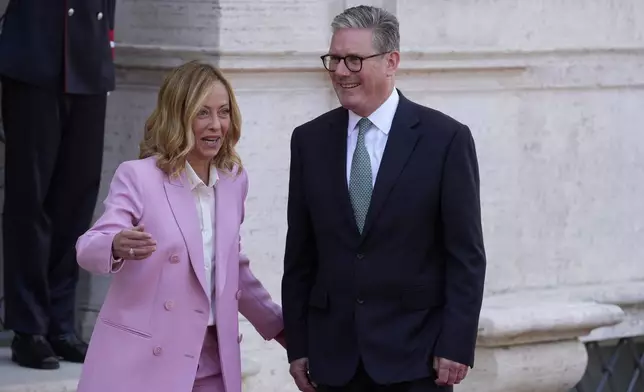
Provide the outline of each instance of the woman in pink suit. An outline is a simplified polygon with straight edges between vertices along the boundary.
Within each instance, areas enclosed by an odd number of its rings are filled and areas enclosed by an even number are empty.
[[[78,392],[241,392],[240,336],[238,330],[238,311],[242,313],[266,340],[275,339],[283,345],[281,309],[250,271],[248,259],[240,253],[240,226],[244,218],[244,204],[248,189],[248,179],[234,148],[240,137],[240,114],[231,87],[218,70],[209,65],[192,62],[175,69],[166,79],[159,93],[157,106],[147,122],[139,160],[123,162],[115,172],[105,204],[105,212],[90,230],[78,239],[77,258],[81,267],[93,273],[112,275],[111,285],[97,320],[78,387]]]

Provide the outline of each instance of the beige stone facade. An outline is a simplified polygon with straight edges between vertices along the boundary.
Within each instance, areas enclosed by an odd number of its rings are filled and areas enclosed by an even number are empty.
[[[476,367],[457,392],[567,391],[581,379],[587,363],[584,341],[644,334],[644,101],[644,3],[640,0],[458,0],[382,0],[378,1],[306,0],[247,0],[193,1],[119,0],[117,14],[118,89],[110,96],[103,196],[117,163],[135,157],[144,121],[154,104],[161,77],[168,68],[190,59],[205,59],[221,66],[234,85],[244,118],[240,151],[251,178],[243,242],[255,272],[279,301],[284,242],[290,135],[294,127],[338,105],[318,57],[327,50],[332,16],[357,3],[381,5],[394,12],[401,22],[402,62],[396,86],[409,98],[442,111],[469,125],[476,140],[481,170],[483,219],[489,264]],[[243,319],[244,356],[248,364],[247,391],[294,391],[283,350],[276,343],[264,343]],[[93,309],[100,305],[106,281],[99,278],[86,279],[82,289],[87,293],[85,325],[91,331]]]

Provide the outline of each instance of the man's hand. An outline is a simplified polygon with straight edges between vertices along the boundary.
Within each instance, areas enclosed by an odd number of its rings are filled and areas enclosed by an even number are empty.
[[[468,366],[444,358],[434,357],[433,366],[437,374],[436,384],[440,386],[452,386],[461,382],[466,377],[468,370]]]
[[[295,382],[299,390],[303,392],[315,392],[315,384],[310,381],[308,371],[308,358],[301,358],[291,362],[289,371]]]

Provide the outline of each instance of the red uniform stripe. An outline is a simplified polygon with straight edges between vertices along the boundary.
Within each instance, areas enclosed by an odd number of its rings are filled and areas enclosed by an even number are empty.
[[[114,30],[109,30],[108,33],[109,38],[110,46],[112,50],[112,55],[114,58],[114,49],[115,45],[114,40]]]

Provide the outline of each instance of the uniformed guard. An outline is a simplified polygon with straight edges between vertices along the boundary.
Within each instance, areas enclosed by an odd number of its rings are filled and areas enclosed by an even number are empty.
[[[113,40],[115,0],[9,0],[0,37],[0,75],[2,83],[2,114],[6,140],[5,195],[3,223],[4,270],[6,309],[6,327],[15,332],[12,348],[12,359],[22,366],[41,369],[55,369],[59,367],[58,357],[71,362],[84,362],[87,345],[76,335],[74,315],[76,286],[79,272],[75,257],[75,241],[91,224],[101,177],[107,93],[114,89]]]

